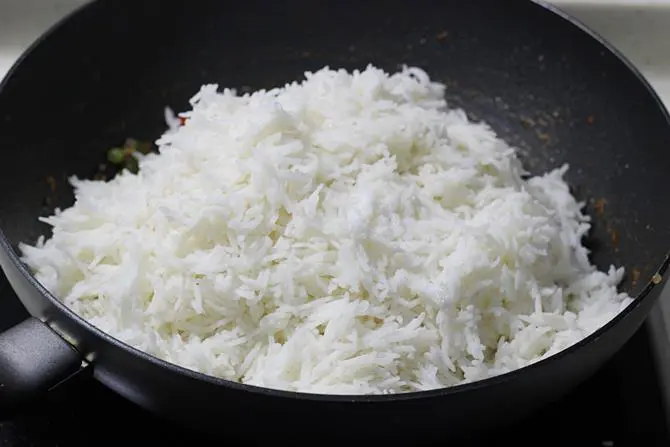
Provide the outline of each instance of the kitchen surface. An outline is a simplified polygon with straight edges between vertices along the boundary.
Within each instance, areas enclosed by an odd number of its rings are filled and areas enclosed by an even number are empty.
[[[514,440],[517,445],[556,446],[670,446],[670,389],[670,318],[670,290],[666,290],[646,324],[628,344],[602,371],[563,400],[517,425],[495,434],[496,442]],[[212,441],[163,421],[119,397],[85,375],[53,391],[45,401],[25,414],[0,424],[0,447],[97,445],[103,441],[114,443],[145,440],[166,445],[180,444],[195,445]],[[553,4],[584,22],[610,41],[639,68],[666,104],[670,107],[670,0],[552,0]],[[0,78],[4,75],[19,56],[40,34],[66,14],[87,2],[83,0],[0,0]],[[0,331],[17,322],[23,312],[1,272],[0,275]],[[231,446],[236,442],[219,440]]]

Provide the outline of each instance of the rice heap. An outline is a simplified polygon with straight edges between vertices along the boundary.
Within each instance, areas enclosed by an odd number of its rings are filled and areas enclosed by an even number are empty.
[[[108,182],[72,179],[77,203],[43,220],[53,227],[52,237],[21,247],[24,260],[44,286],[82,317],[119,339],[154,356],[203,373],[258,386],[315,393],[348,394],[398,393],[451,386],[508,372],[558,352],[602,326],[631,302],[631,297],[616,290],[624,269],[612,267],[606,274],[591,265],[581,239],[589,229],[589,220],[562,178],[567,167],[528,179],[514,151],[485,124],[470,122],[462,110],[447,110],[443,84],[432,82],[421,68],[406,68],[393,75],[371,66],[361,72],[323,69],[285,87],[238,96],[234,90],[206,84],[191,100],[192,110],[181,114],[187,123],[173,126],[157,141],[160,153],[140,157],[138,175],[125,172]]]

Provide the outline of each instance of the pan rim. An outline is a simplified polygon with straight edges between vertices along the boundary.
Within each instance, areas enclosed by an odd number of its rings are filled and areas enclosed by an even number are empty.
[[[0,249],[4,250],[21,275],[55,307],[80,327],[107,343],[154,365],[190,379],[194,379],[212,385],[271,397],[304,401],[316,401],[324,403],[380,404],[393,402],[446,397],[450,395],[465,393],[504,383],[530,371],[546,367],[575,352],[598,339],[606,332],[630,315],[656,287],[662,287],[666,280],[665,274],[670,267],[670,248],[642,291],[635,296],[630,304],[607,323],[580,341],[546,358],[509,372],[484,379],[443,388],[386,395],[328,394],[289,391],[240,383],[195,371],[161,359],[138,349],[101,330],[74,312],[52,294],[34,277],[15,251],[0,227]],[[627,68],[645,88],[670,126],[670,114],[658,94],[646,78],[632,62],[599,34],[579,20],[544,0],[529,0],[533,5],[556,15],[596,41]],[[45,40],[73,18],[94,7],[101,0],[95,0],[82,5],[76,8],[53,25],[37,38],[16,60],[0,82],[0,93],[4,90],[12,75],[29,55]],[[661,274],[662,280],[656,283],[652,278]],[[92,367],[94,372],[96,360],[92,361]]]

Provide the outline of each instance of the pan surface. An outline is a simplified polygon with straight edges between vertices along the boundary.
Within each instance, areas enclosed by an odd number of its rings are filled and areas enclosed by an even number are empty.
[[[91,176],[107,150],[128,137],[153,140],[165,130],[163,107],[185,110],[188,98],[204,83],[251,89],[274,87],[301,77],[304,71],[324,67],[363,68],[370,63],[393,72],[403,64],[422,66],[434,79],[446,83],[449,105],[463,107],[473,119],[488,122],[501,136],[521,150],[526,167],[538,174],[568,162],[572,167],[567,178],[596,221],[589,242],[597,266],[624,265],[632,274],[622,288],[632,294],[645,296],[596,335],[551,359],[510,374],[454,389],[391,397],[309,396],[258,389],[207,378],[150,358],[89,327],[45,294],[12,255],[0,261],[19,296],[33,315],[52,321],[75,340],[82,352],[94,354],[95,377],[122,395],[150,409],[203,428],[211,428],[223,412],[239,423],[241,408],[255,413],[276,432],[291,432],[291,420],[323,415],[311,428],[324,434],[340,423],[347,423],[350,433],[376,434],[375,423],[403,426],[411,435],[427,425],[438,428],[445,413],[450,415],[454,433],[525,413],[560,395],[590,375],[626,341],[641,324],[657,293],[648,283],[666,257],[670,241],[670,208],[661,188],[670,169],[670,133],[667,114],[643,78],[613,50],[563,16],[531,1],[498,2],[493,0],[426,2],[369,2],[344,6],[341,2],[219,2],[202,0],[189,2],[130,2],[98,1],[80,10],[39,42],[6,79],[0,92],[0,191],[0,227],[12,247],[48,231],[36,218],[73,201],[66,180],[70,175]],[[221,409],[223,401],[235,401],[236,409]]]

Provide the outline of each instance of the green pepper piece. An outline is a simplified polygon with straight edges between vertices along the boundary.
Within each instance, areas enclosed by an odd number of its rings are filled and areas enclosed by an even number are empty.
[[[126,159],[125,168],[129,171],[134,174],[135,174],[139,171],[138,161],[135,157],[131,156]]]
[[[124,162],[125,158],[125,153],[123,149],[116,147],[118,148],[113,148],[108,151],[107,156],[108,161],[113,164],[121,164]]]

